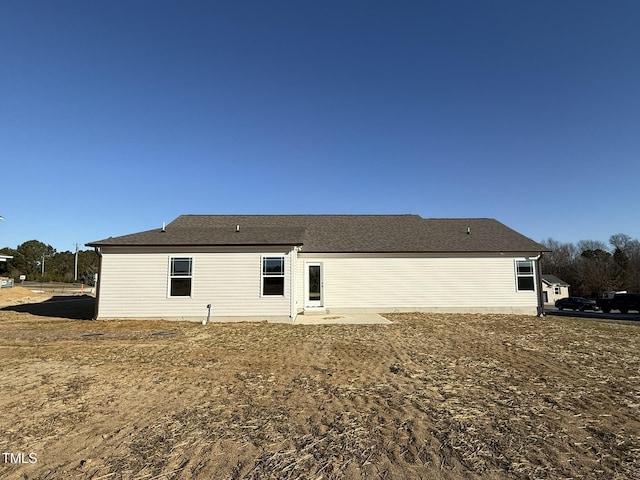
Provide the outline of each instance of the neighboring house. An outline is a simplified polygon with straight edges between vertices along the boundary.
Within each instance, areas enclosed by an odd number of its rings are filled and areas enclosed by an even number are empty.
[[[317,312],[330,313],[421,311],[437,312],[541,314],[543,309],[538,262],[545,247],[492,219],[424,219],[416,215],[182,215],[164,228],[87,243],[101,255],[95,318],[155,318],[203,320],[211,307],[211,320],[295,320],[297,315]]]
[[[8,278],[9,277],[0,277],[0,288],[8,288],[13,286],[13,280]],[[0,254],[0,262],[5,262],[8,260],[13,258],[12,256],[4,255]]]
[[[557,299],[569,297],[569,289],[570,285],[565,282],[554,275],[546,274],[541,274],[542,281],[543,301],[549,304],[554,304]]]

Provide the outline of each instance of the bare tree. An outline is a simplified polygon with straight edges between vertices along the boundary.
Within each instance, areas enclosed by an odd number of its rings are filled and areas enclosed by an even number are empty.
[[[577,244],[577,249],[581,256],[585,251],[596,251],[598,250],[607,251],[608,249],[607,245],[603,242],[598,240],[580,240]]]
[[[615,234],[610,236],[609,242],[611,246],[615,249],[619,249],[626,252],[628,246],[631,241],[632,243],[632,239],[629,235],[622,233],[618,233],[620,234]]]
[[[542,257],[543,270],[545,266],[551,271],[558,271],[574,263],[577,254],[577,250],[575,245],[571,243],[563,243],[550,238],[540,242],[551,251],[546,253]]]
[[[615,266],[612,254],[601,248],[583,250],[578,263],[578,270],[582,283],[581,288],[583,294],[593,297],[597,296],[603,292],[617,289],[617,282],[615,279]]]
[[[568,283],[573,293],[580,294],[579,288],[582,283],[577,267],[576,259],[580,256],[574,243],[563,243],[550,238],[540,242],[551,251],[543,254],[541,261],[542,272],[556,275],[557,276]]]

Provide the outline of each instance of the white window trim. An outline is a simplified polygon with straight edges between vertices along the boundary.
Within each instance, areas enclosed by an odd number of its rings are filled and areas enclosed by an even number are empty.
[[[517,259],[514,261],[515,281],[516,292],[536,292],[535,271],[535,264],[533,260],[527,258],[522,259]],[[518,286],[518,279],[522,277],[523,278],[528,277],[533,278],[533,289],[529,290],[530,289],[520,289]],[[518,262],[529,262],[531,265],[531,274],[523,274],[519,272],[518,267]]]
[[[194,267],[195,261],[193,256],[187,256],[174,255],[169,256],[168,263],[168,267],[167,298],[177,299],[184,298],[193,298],[194,278]],[[187,278],[191,279],[191,285],[190,294],[185,296],[186,295],[171,296],[171,282],[173,278]],[[175,259],[190,259],[191,263],[191,271],[189,276],[176,276],[172,275],[172,261]]]
[[[274,254],[272,255],[261,255],[260,260],[260,296],[266,298],[282,298],[286,297],[286,256],[282,254]],[[283,291],[282,295],[264,295],[264,278],[266,277],[279,278],[283,278]],[[264,259],[269,258],[277,258],[282,259],[283,263],[283,271],[282,275],[264,275]]]

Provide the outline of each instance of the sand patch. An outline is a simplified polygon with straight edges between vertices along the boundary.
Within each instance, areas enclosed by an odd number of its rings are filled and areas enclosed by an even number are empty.
[[[24,287],[20,286],[15,286],[13,287],[0,289],[0,305],[6,306],[7,305],[12,305],[26,303],[40,302],[51,297],[51,294],[35,292]]]

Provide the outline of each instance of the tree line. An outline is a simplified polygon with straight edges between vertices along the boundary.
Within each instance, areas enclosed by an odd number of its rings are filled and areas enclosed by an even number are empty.
[[[0,276],[5,276],[13,278],[15,282],[19,281],[21,275],[25,275],[27,280],[47,282],[53,281],[60,282],[76,282],[76,252],[67,251],[58,252],[51,246],[36,240],[30,240],[13,249],[7,247],[0,249],[0,254],[12,256],[13,258],[0,263]],[[98,271],[98,256],[94,250],[78,250],[77,255],[77,281],[89,285],[93,285],[95,275]]]
[[[571,295],[595,298],[608,291],[617,291],[640,292],[640,241],[622,233],[610,236],[608,245],[601,241],[581,240],[577,244],[560,242],[550,238],[540,242],[551,251],[544,253],[541,262],[542,273],[553,274],[569,284]]]

